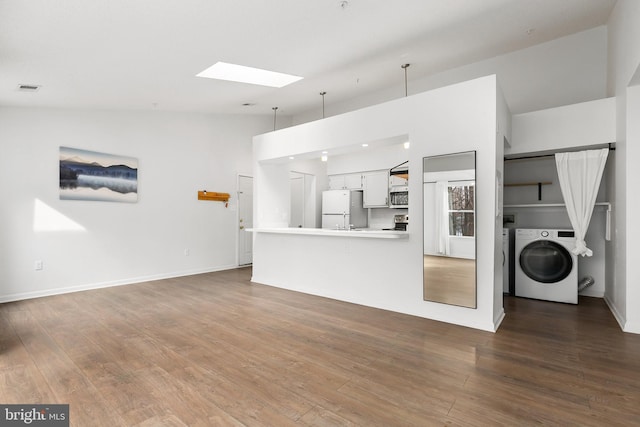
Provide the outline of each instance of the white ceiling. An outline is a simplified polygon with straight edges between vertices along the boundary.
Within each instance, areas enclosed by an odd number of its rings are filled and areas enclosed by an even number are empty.
[[[404,82],[402,63],[410,63],[409,79],[421,77],[523,48],[605,24],[616,0],[349,0],[345,7],[337,0],[0,0],[0,106],[26,106],[187,111],[191,112],[272,114],[272,106],[279,106],[278,113],[292,115],[316,108],[322,101],[319,92],[326,91],[327,106]],[[218,60],[303,76],[303,80],[281,89],[199,78],[194,76]],[[19,84],[43,85],[36,93],[24,93],[17,90]],[[256,104],[247,108],[243,103]]]

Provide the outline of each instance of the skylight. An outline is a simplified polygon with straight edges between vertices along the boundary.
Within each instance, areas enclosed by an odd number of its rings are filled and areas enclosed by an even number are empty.
[[[302,79],[302,77],[276,72],[250,67],[221,62],[218,62],[195,76],[201,77],[253,84],[279,88],[295,82]]]

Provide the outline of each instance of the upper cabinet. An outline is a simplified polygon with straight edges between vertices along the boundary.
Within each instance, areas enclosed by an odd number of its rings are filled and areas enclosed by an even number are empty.
[[[363,177],[361,173],[354,173],[350,174],[330,175],[329,178],[329,190],[340,190],[344,189],[351,190],[363,190]]]
[[[363,200],[363,206],[366,208],[375,208],[388,207],[389,185],[389,170],[381,170],[379,171],[366,172],[362,174],[363,191],[364,189]]]
[[[363,199],[363,207],[368,208],[375,208],[388,207],[389,185],[389,170],[381,170],[377,171],[333,175],[329,175],[329,190],[364,190]]]

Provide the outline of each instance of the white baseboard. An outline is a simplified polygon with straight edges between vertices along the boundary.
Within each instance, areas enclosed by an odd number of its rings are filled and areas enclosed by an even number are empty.
[[[626,319],[619,311],[615,305],[611,301],[605,294],[604,299],[611,312],[623,331],[626,331]]]
[[[505,317],[505,312],[503,307],[500,311],[494,320],[494,328],[493,332],[496,332],[500,326]]]
[[[63,294],[88,290],[127,285],[145,282],[193,275],[233,269],[239,267],[236,265],[228,265],[211,268],[173,272],[153,275],[122,279],[111,281],[92,283],[73,286],[47,289],[29,292],[0,295],[0,303],[4,303],[36,298]]]
[[[624,328],[623,327],[623,331],[629,333],[640,334],[640,324],[635,322],[631,322],[627,321]]]
[[[579,293],[579,296],[583,296],[600,298],[604,298],[604,291],[595,289],[596,290],[591,290],[590,287]]]

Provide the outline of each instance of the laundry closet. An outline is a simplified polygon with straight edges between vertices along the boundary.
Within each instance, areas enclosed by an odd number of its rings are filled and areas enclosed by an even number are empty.
[[[612,207],[615,169],[614,114],[611,103],[607,99],[515,116],[513,124],[513,147],[506,145],[503,175],[503,250],[504,258],[503,281],[505,294],[543,300],[577,304],[576,287],[580,295],[604,298],[607,279],[612,277],[613,265],[608,269],[613,250]],[[573,253],[578,235],[571,223],[561,188],[555,153],[587,151],[594,157],[599,151],[601,176],[599,186],[594,186],[595,204],[584,240],[592,256],[577,256]],[[590,164],[588,168],[593,171],[595,166]],[[551,149],[535,150],[542,147]]]
[[[504,166],[504,203],[503,220],[504,228],[509,230],[509,281],[508,292],[514,294],[516,274],[519,260],[511,259],[516,253],[515,241],[516,229],[527,229],[547,231],[566,231],[573,230],[561,191],[554,155],[540,157],[506,160]],[[607,193],[609,165],[613,163],[613,152],[610,152],[607,161],[589,226],[585,239],[588,247],[594,254],[590,257],[577,256],[577,270],[570,273],[577,274],[577,282],[589,277],[593,278],[593,284],[581,291],[580,295],[604,297],[606,252],[607,215],[609,198]],[[550,241],[563,238],[551,235]]]

